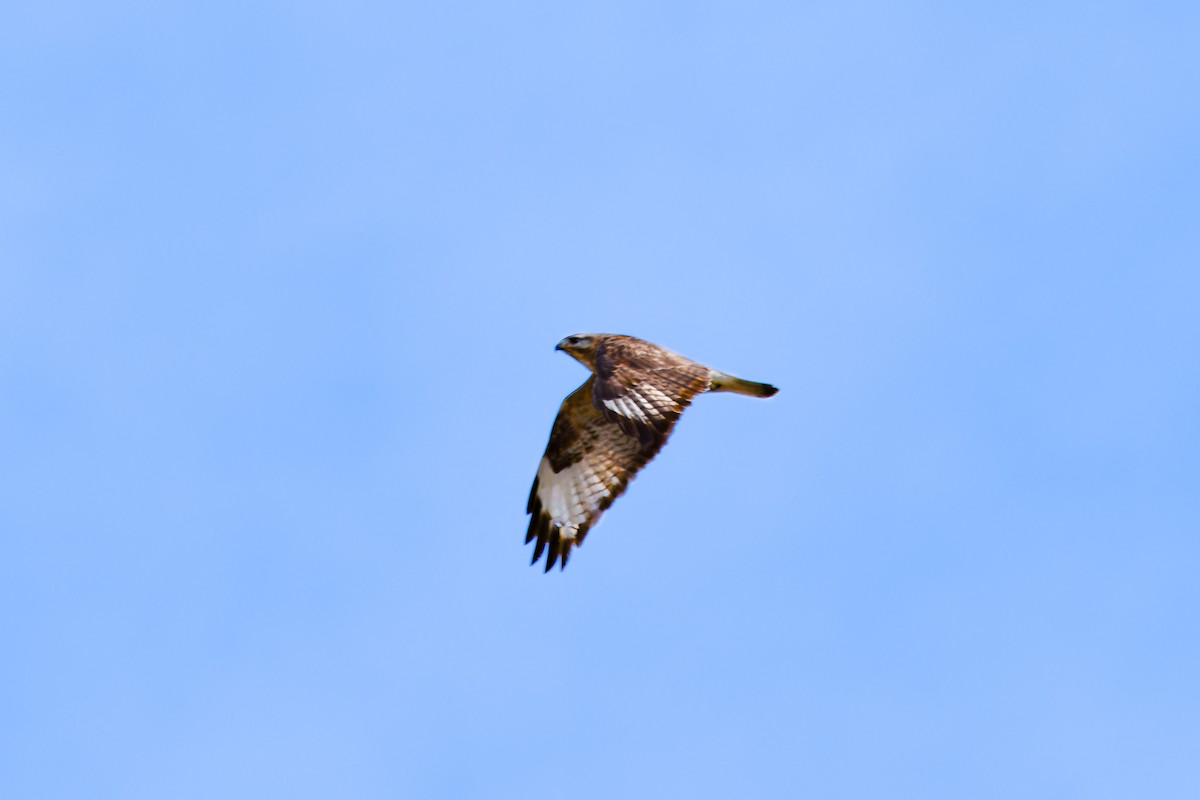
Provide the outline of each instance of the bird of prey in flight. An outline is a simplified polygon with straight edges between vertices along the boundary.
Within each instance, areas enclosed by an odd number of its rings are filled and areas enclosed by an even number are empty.
[[[537,540],[531,564],[547,552],[546,573],[560,560],[563,569],[571,552],[639,470],[655,456],[666,441],[680,415],[696,395],[706,392],[731,392],[757,397],[770,397],[778,391],[774,386],[739,379],[685,358],[655,344],[628,336],[604,334],[578,334],[565,338],[555,346],[585,365],[593,374],[562,403],[529,495],[527,513],[532,514],[525,543]]]

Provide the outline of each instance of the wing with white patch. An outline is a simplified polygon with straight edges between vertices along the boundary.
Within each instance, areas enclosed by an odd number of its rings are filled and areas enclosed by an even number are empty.
[[[625,337],[614,337],[602,344],[597,351],[595,365],[594,404],[629,436],[637,437],[643,445],[663,444],[681,413],[697,395],[710,389],[712,372],[709,368],[650,343]]]
[[[638,437],[628,435],[597,409],[593,402],[595,377],[591,378],[565,399],[555,420],[547,447],[531,490],[526,512],[532,515],[525,543],[537,540],[531,563],[536,563],[548,549],[545,571],[549,571],[559,559],[565,568],[572,547],[578,545],[600,516],[625,489],[633,475],[657,453],[665,439],[644,443]]]

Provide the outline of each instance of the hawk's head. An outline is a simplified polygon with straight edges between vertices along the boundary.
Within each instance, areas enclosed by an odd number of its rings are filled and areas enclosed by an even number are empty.
[[[563,351],[590,368],[594,370],[596,350],[603,336],[594,334],[576,334],[565,338],[557,344],[555,349]]]

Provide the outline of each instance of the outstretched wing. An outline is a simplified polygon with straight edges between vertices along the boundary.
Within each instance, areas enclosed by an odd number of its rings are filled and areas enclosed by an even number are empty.
[[[628,435],[637,438],[644,446],[653,445],[661,447],[682,412],[696,395],[711,389],[711,369],[651,343],[627,337],[613,337],[598,347],[595,363],[594,404],[607,418],[618,425]]]
[[[593,401],[596,379],[594,375],[564,400],[552,429],[549,442],[531,489],[527,510],[532,516],[525,542],[537,540],[531,563],[536,563],[548,549],[545,571],[549,571],[559,558],[565,568],[572,547],[579,544],[601,515],[624,490],[636,472],[658,453],[669,432],[669,424],[658,438],[647,442],[627,434],[598,410]]]

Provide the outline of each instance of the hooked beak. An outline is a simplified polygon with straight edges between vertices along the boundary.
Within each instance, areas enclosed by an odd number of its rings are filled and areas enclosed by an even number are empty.
[[[564,345],[565,340],[558,342],[555,347],[555,351],[565,351],[566,349]]]

